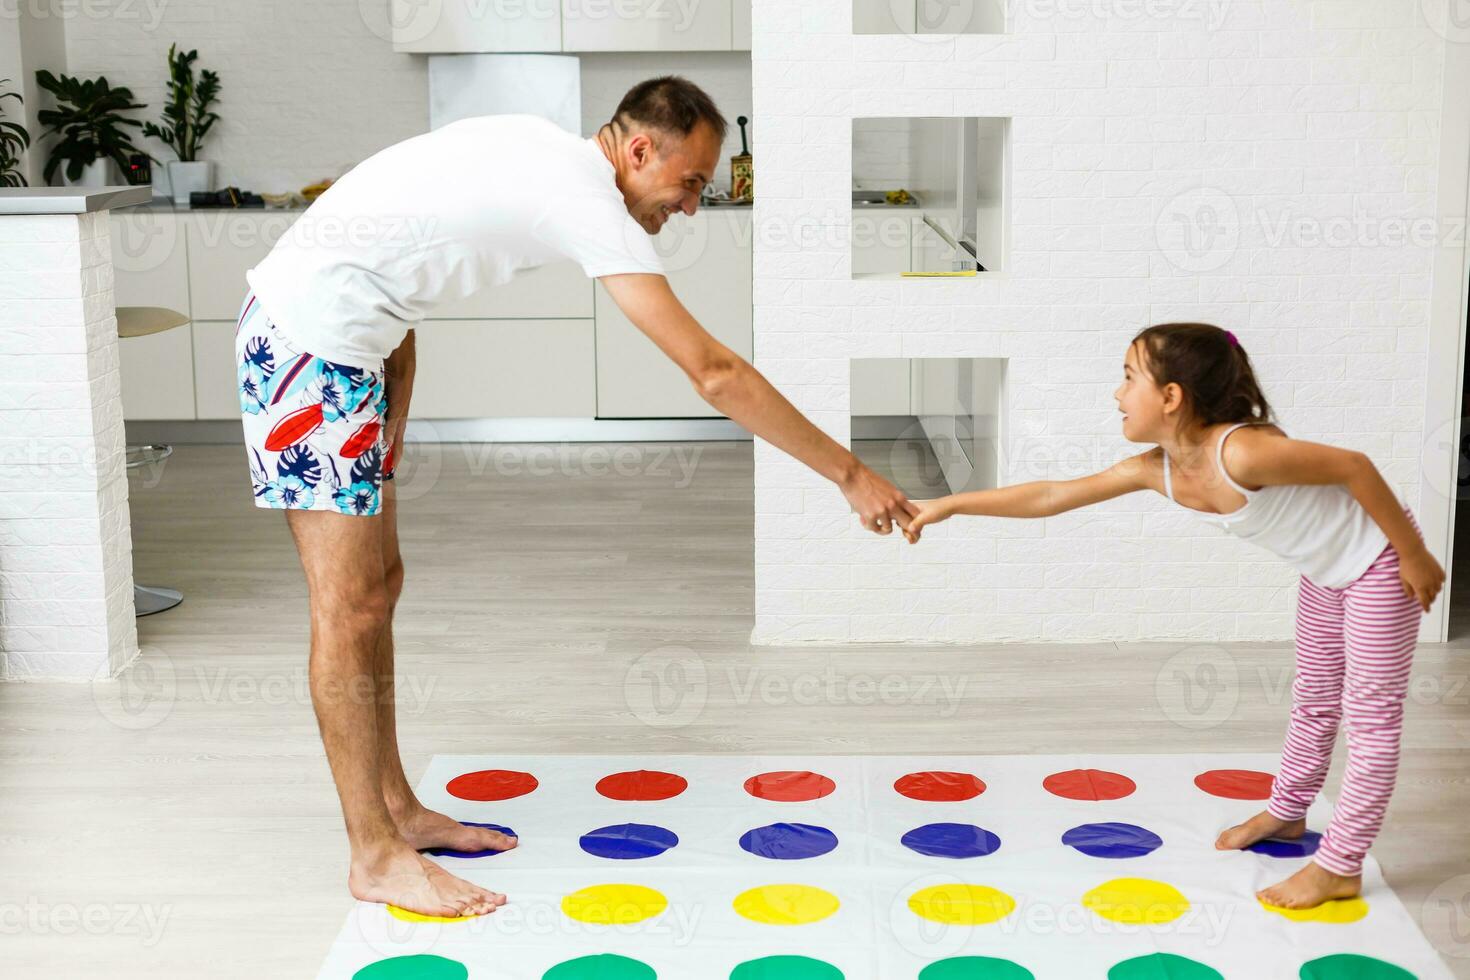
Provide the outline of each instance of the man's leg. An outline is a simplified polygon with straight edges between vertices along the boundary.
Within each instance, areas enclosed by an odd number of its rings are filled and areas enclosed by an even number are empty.
[[[404,571],[397,531],[397,507],[395,481],[387,480],[382,484],[381,501],[382,549],[388,607],[388,617],[376,647],[375,671],[378,679],[376,724],[378,751],[377,762],[383,800],[402,837],[415,848],[444,847],[462,851],[503,850],[516,846],[516,839],[484,828],[467,827],[450,817],[425,808],[415,796],[406,778],[397,744],[392,618],[403,585]]]
[[[360,900],[388,903],[429,915],[483,914],[494,910],[504,898],[451,875],[418,854],[400,834],[384,801],[380,774],[377,705],[380,699],[375,676],[378,645],[389,621],[390,607],[383,557],[382,516],[350,516],[324,511],[290,510],[287,515],[309,587],[311,615],[310,688],[321,735],[343,810],[352,855],[348,889]]]

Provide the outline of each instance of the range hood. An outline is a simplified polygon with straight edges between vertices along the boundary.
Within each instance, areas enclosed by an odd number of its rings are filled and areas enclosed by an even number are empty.
[[[571,133],[581,134],[582,126],[580,60],[577,56],[532,54],[430,54],[428,58],[429,74],[430,130],[469,116],[500,114],[532,114],[546,117]]]

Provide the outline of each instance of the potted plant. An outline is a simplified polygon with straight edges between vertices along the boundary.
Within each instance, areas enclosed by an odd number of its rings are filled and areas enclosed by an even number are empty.
[[[148,122],[144,129],[145,135],[157,138],[174,151],[179,159],[166,164],[175,205],[187,206],[192,192],[213,190],[213,162],[198,160],[198,152],[209,130],[219,117],[210,107],[216,100],[220,86],[217,73],[203,69],[196,84],[193,65],[198,56],[197,50],[178,52],[175,45],[171,45],[168,54],[170,77],[168,88],[169,102],[163,109],[163,126]]]
[[[139,121],[120,115],[126,110],[145,108],[144,104],[134,103],[132,93],[125,87],[111,88],[105,77],[85,81],[64,74],[58,77],[46,70],[38,70],[37,83],[57,99],[57,108],[40,110],[37,121],[51,128],[44,135],[59,137],[50,149],[44,176],[49,184],[65,162],[64,178],[68,184],[94,186],[118,182],[108,165],[116,165],[116,174],[126,171],[128,154],[139,152],[122,126],[141,126]]]
[[[0,187],[19,187],[29,185],[25,175],[20,169],[20,154],[30,146],[30,135],[22,124],[0,118]],[[3,99],[14,97],[18,103],[23,103],[23,98],[19,92],[6,91],[0,93],[0,117],[4,117]],[[0,79],[0,85],[8,85],[11,79]]]

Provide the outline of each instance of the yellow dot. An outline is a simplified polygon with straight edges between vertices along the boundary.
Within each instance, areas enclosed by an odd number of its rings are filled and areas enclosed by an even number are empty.
[[[608,884],[587,887],[564,897],[561,904],[563,913],[576,921],[604,925],[619,925],[636,923],[658,915],[667,908],[668,902],[664,895],[653,889],[633,884]]]
[[[1361,920],[1368,914],[1369,906],[1361,897],[1343,900],[1333,900],[1311,908],[1293,909],[1274,906],[1262,901],[1262,906],[1269,911],[1293,921],[1335,924],[1347,924]]]
[[[817,922],[830,916],[838,910],[840,903],[836,896],[820,888],[794,884],[773,884],[749,889],[736,897],[733,904],[735,911],[748,920],[771,925],[797,925]]]
[[[1168,923],[1182,916],[1189,908],[1189,902],[1181,892],[1166,883],[1140,878],[1120,878],[1107,881],[1083,895],[1083,905],[1102,918],[1126,924],[1153,925]]]
[[[388,903],[387,908],[390,915],[402,921],[416,923],[451,923],[468,921],[478,916],[468,916],[450,917],[426,915],[405,909]]]
[[[1009,915],[1017,907],[1014,899],[1005,893],[987,886],[963,884],[946,884],[922,889],[909,898],[908,907],[922,918],[948,925],[982,925],[995,922]]]

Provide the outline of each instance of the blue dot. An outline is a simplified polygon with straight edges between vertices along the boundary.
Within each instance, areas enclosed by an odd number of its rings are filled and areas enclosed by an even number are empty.
[[[680,841],[672,831],[656,826],[630,823],[600,828],[583,835],[579,842],[582,849],[588,853],[598,857],[617,860],[630,860],[654,857],[677,845]]]
[[[1105,858],[1132,858],[1147,855],[1162,846],[1163,841],[1159,836],[1141,827],[1125,823],[1107,822],[1080,825],[1069,830],[1062,836],[1062,843],[1092,857]]]
[[[445,848],[429,848],[424,852],[432,856],[448,856],[460,858],[475,858],[493,856],[504,852],[491,849],[469,852]],[[460,821],[463,826],[483,828],[499,832],[512,837],[518,837],[513,830],[504,826],[488,823],[479,823]]]
[[[1317,851],[1321,838],[1321,834],[1313,831],[1305,831],[1300,839],[1294,840],[1267,839],[1248,846],[1247,850],[1276,858],[1290,858],[1309,857]]]
[[[908,832],[901,839],[902,844],[910,849],[926,856],[956,858],[968,858],[988,855],[998,850],[1001,844],[1000,837],[975,825],[956,823],[935,823],[922,826]]]
[[[817,826],[783,822],[756,828],[745,833],[740,839],[740,846],[746,851],[757,856],[779,860],[795,860],[821,856],[834,850],[838,844],[838,838],[831,831]]]

